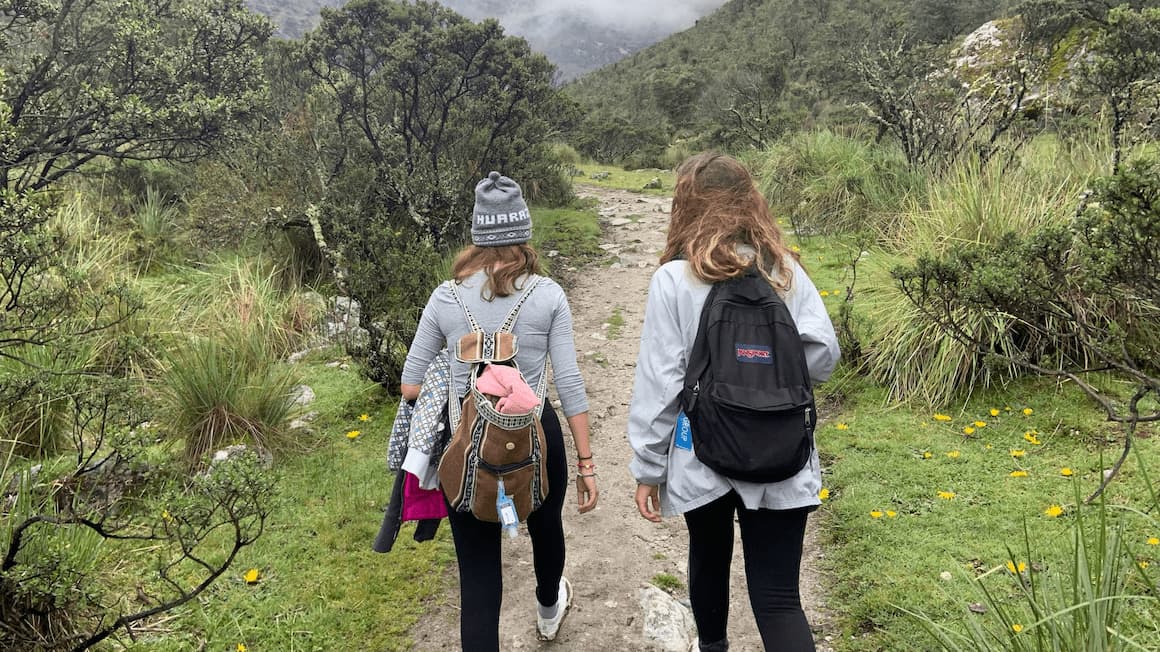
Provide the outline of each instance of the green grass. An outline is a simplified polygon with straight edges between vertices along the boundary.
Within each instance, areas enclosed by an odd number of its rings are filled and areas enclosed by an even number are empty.
[[[605,333],[609,340],[616,339],[620,337],[625,321],[623,316],[621,306],[616,306],[611,315],[607,321],[608,327]]]
[[[634,170],[628,171],[615,166],[611,166],[589,163],[578,165],[578,169],[585,173],[585,177],[578,177],[574,180],[577,183],[658,195],[667,196],[672,194],[675,182],[675,175],[671,170],[651,169]],[[645,190],[644,186],[655,178],[660,179],[662,188]],[[594,179],[593,174],[607,173],[607,179]]]
[[[547,257],[548,252],[554,250],[559,252],[560,256],[574,260],[577,264],[600,255],[600,231],[597,214],[593,204],[577,200],[571,206],[559,208],[534,207],[532,210],[534,223],[532,243],[540,254],[543,262],[551,269],[555,259]]]
[[[313,423],[321,442],[311,453],[277,459],[275,470],[279,476],[277,505],[260,540],[244,551],[229,572],[194,607],[178,610],[176,620],[158,626],[166,633],[144,637],[129,650],[187,650],[191,649],[232,650],[241,642],[252,650],[338,650],[357,643],[357,649],[398,650],[409,648],[408,630],[422,612],[425,599],[444,588],[443,570],[454,558],[445,526],[435,541],[418,545],[410,537],[413,525],[405,526],[392,553],[376,555],[370,547],[381,521],[392,481],[385,468],[385,452],[395,405],[377,386],[359,378],[358,373],[312,365],[305,369],[306,381],[319,396],[309,408],[321,413]],[[241,577],[249,568],[259,569],[261,581],[248,586]],[[357,429],[362,434],[352,442],[345,433]],[[357,418],[365,412],[370,418],[365,423]]]
[[[824,507],[830,540],[825,559],[836,582],[828,602],[839,607],[845,634],[868,633],[849,641],[843,650],[922,649],[929,644],[916,620],[899,612],[900,607],[922,613],[943,624],[963,619],[968,604],[979,600],[969,578],[988,572],[1000,574],[1013,549],[1018,560],[1056,576],[1067,571],[1070,559],[1057,543],[1068,540],[1076,505],[1076,483],[1084,496],[1094,489],[1119,448],[1117,428],[1103,422],[1077,392],[1037,378],[979,396],[963,405],[953,404],[924,409],[902,409],[886,403],[883,391],[849,376],[836,381],[850,396],[842,410],[817,434],[828,472],[823,484],[831,493]],[[1137,466],[1129,464],[1110,488],[1109,503],[1124,507],[1144,507]],[[1143,519],[1124,513],[1126,537],[1143,551],[1149,532]],[[1142,457],[1154,457],[1160,447],[1151,438],[1138,441]],[[1024,523],[1030,532],[1031,556],[1021,552]],[[1064,515],[1053,519],[1044,512],[1052,505],[1061,505]],[[976,420],[987,423],[968,437],[962,431]],[[1026,441],[1023,434],[1038,430],[1039,446]],[[934,420],[935,411],[953,417],[948,423]],[[1073,477],[1061,475],[1062,468],[1072,468]],[[944,570],[952,575],[950,581],[939,579]],[[1027,472],[1027,477],[1012,477],[1017,470]],[[1029,417],[1021,412],[1026,406],[1034,411]],[[837,421],[849,427],[839,431]]]
[[[685,590],[685,586],[683,582],[675,576],[668,573],[658,573],[651,579],[651,583],[661,589],[669,593],[674,593]]]

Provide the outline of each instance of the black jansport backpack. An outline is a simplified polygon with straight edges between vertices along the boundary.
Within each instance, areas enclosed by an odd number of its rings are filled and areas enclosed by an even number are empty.
[[[762,275],[753,270],[742,276],[714,284],[702,309],[700,323],[686,374],[680,403],[691,424],[694,453],[706,466],[727,477],[750,482],[778,482],[796,475],[810,460],[816,416],[814,398],[801,337],[785,303]]]

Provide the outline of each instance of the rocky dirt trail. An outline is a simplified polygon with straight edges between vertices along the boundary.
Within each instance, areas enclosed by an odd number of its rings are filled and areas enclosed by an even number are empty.
[[[647,615],[641,604],[641,591],[661,572],[686,583],[687,536],[682,518],[669,518],[659,526],[641,519],[632,500],[635,484],[627,468],[632,454],[626,438],[627,413],[648,285],[664,243],[671,201],[667,198],[593,187],[580,187],[577,193],[599,199],[604,248],[609,258],[577,271],[568,292],[575,321],[576,345],[589,396],[593,446],[599,473],[600,503],[596,510],[586,515],[577,514],[573,487],[565,504],[564,523],[567,542],[566,574],[573,583],[576,599],[556,641],[544,644],[536,640],[534,586],[530,542],[525,533],[505,546],[504,593],[501,626],[502,650],[653,650],[666,648],[644,637],[645,620],[680,630],[680,607],[674,624],[671,616]],[[456,579],[452,568],[447,589],[411,632],[418,651],[459,649]],[[834,633],[824,610],[816,562],[821,549],[816,544],[816,523],[812,517],[803,560],[802,592],[807,612],[822,650],[828,650],[827,638]],[[763,648],[747,601],[739,537],[735,548],[730,628],[731,650],[758,651]],[[676,590],[676,598],[686,600],[685,590]]]

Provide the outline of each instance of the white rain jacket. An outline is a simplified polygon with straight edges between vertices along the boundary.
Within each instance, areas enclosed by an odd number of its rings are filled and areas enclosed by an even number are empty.
[[[678,515],[714,501],[733,490],[738,493],[747,509],[789,509],[818,506],[821,475],[816,446],[807,465],[793,477],[777,483],[753,483],[726,478],[702,464],[691,450],[673,447],[673,435],[679,409],[679,395],[684,383],[687,361],[691,355],[703,305],[712,286],[694,277],[686,261],[676,260],[661,266],[653,276],[648,295],[633,392],[629,410],[628,435],[634,454],[629,468],[639,484],[660,485],[663,515]],[[827,380],[841,355],[833,326],[817,289],[799,264],[794,263],[794,277],[788,294],[783,297],[803,339],[810,376],[814,384]]]

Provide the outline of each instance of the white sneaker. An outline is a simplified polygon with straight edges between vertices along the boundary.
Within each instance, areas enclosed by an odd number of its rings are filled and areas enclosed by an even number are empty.
[[[571,584],[567,578],[561,577],[559,585],[555,616],[551,618],[544,618],[537,615],[537,631],[539,639],[543,641],[551,641],[555,639],[562,621],[571,605],[573,594]]]

